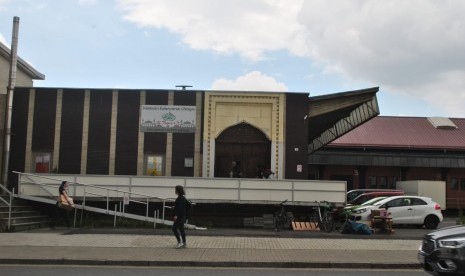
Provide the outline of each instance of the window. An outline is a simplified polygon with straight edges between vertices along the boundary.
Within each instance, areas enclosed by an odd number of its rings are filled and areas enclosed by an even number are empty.
[[[146,164],[145,169],[146,175],[155,176],[163,176],[164,174],[164,157],[161,155],[150,155],[146,157]]]
[[[411,204],[411,200],[408,198],[403,198],[401,204],[403,206],[410,206]]]
[[[412,202],[411,205],[426,205],[428,204],[424,201],[418,198],[412,198]]]
[[[385,204],[385,207],[389,208],[394,207],[402,206],[403,200],[403,198],[397,198],[399,199],[395,199],[390,201]]]
[[[391,189],[395,189],[396,188],[397,176],[392,176],[391,179],[390,187]]]
[[[35,153],[34,164],[34,172],[39,173],[48,173],[50,172],[51,160],[51,153],[46,153],[43,152],[39,153]]]
[[[377,188],[377,186],[376,177],[374,176],[369,176],[368,179],[368,184],[370,188]]]
[[[461,190],[464,191],[465,191],[465,179],[461,179]]]
[[[378,177],[378,182],[379,188],[387,188],[387,177],[381,176],[382,177]]]
[[[453,190],[458,190],[458,179],[456,178],[451,178],[449,184],[450,189]]]

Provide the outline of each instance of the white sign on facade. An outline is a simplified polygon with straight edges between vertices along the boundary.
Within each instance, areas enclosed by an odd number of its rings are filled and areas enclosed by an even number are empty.
[[[190,133],[195,132],[196,124],[195,117],[196,119],[196,107],[194,106],[150,105],[141,105],[141,116],[140,131],[145,132],[186,132]]]

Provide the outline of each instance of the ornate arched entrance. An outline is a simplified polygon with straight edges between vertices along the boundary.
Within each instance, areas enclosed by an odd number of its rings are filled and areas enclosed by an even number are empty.
[[[260,165],[266,168],[270,168],[271,145],[270,141],[263,132],[247,123],[241,123],[223,131],[215,141],[215,177],[230,177],[230,172],[232,168],[232,161],[238,161],[242,173],[242,177],[251,178],[255,178],[257,175],[257,169]]]

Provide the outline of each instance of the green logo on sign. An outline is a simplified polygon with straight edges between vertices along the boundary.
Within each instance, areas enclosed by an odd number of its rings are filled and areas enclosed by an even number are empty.
[[[166,121],[174,121],[176,118],[175,114],[174,116],[171,112],[167,113],[166,113],[162,115],[162,119]]]

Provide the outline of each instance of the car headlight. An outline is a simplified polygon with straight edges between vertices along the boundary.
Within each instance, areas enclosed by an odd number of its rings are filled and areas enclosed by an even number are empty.
[[[363,213],[367,211],[367,208],[361,208],[363,209],[358,209],[353,211],[353,213],[358,214],[359,214]]]
[[[439,243],[439,247],[453,248],[457,248],[463,246],[465,246],[465,238],[456,238],[454,239],[449,239],[439,240],[438,245]]]

